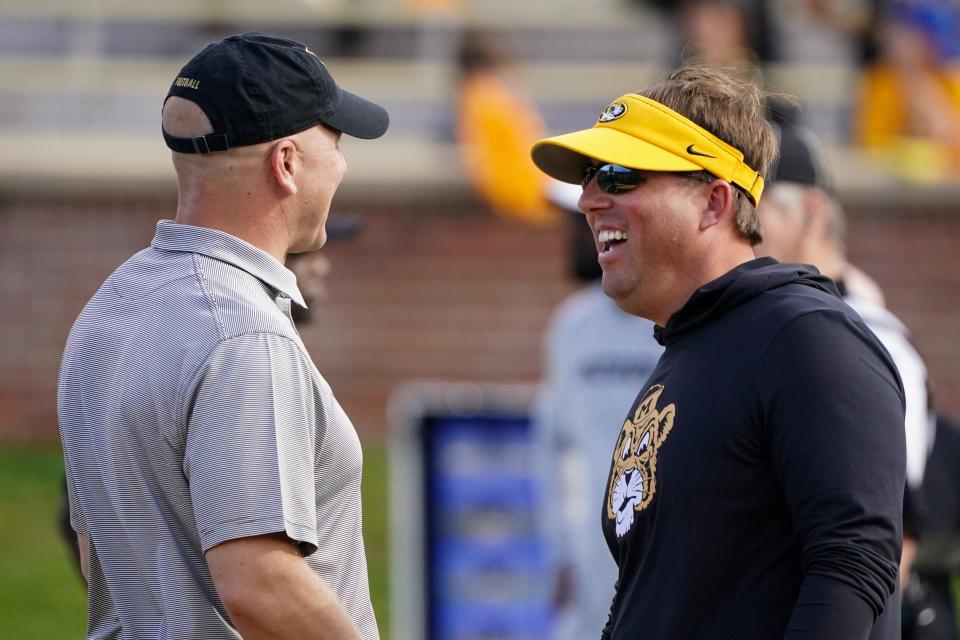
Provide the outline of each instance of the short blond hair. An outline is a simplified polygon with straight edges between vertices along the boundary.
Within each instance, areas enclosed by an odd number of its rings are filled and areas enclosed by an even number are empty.
[[[768,94],[757,85],[735,73],[696,63],[687,63],[672,72],[662,80],[637,93],[654,100],[679,113],[743,152],[745,163],[765,178],[770,167],[777,155],[777,138],[765,115],[765,102]],[[760,220],[753,205],[742,190],[736,187],[736,224],[738,232],[754,246],[763,240]]]

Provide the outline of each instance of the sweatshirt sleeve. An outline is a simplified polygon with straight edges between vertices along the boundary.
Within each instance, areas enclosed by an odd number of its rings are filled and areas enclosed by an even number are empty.
[[[902,387],[887,354],[863,324],[837,309],[806,314],[788,323],[770,344],[761,364],[759,420],[769,445],[771,458],[794,523],[796,541],[801,550],[802,585],[785,636],[789,640],[816,638],[822,640],[865,639],[895,590],[902,533],[902,498],[905,480],[904,403]]]

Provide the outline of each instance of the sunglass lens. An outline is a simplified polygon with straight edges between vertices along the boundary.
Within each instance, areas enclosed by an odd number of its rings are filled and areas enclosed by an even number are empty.
[[[626,192],[635,189],[642,181],[642,176],[639,171],[618,165],[612,164],[607,164],[596,170],[598,185],[602,191],[612,194],[617,194]]]

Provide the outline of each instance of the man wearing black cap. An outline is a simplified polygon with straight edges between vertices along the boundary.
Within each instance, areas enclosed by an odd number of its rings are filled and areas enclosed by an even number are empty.
[[[908,330],[897,317],[884,307],[883,293],[872,279],[847,261],[845,245],[845,218],[843,208],[834,191],[832,177],[822,145],[811,130],[786,119],[777,118],[774,126],[780,142],[780,157],[772,169],[767,194],[758,210],[764,229],[764,240],[757,248],[758,255],[769,256],[781,261],[814,265],[824,274],[833,279],[845,301],[855,310],[883,344],[896,365],[903,383],[905,398],[905,423],[908,490],[905,494],[905,536],[901,567],[901,587],[905,585],[920,529],[919,499],[926,462],[932,440],[932,423],[928,408],[926,365],[910,341]]]
[[[603,638],[610,640],[894,639],[899,637],[896,585],[904,479],[903,392],[895,367],[874,335],[841,300],[833,283],[812,268],[753,256],[763,234],[756,213],[777,142],[764,116],[763,94],[754,86],[712,69],[690,64],[637,93],[620,96],[601,113],[594,127],[542,140],[533,149],[533,161],[552,178],[583,185],[579,206],[595,236],[604,292],[624,310],[656,321],[655,337],[665,350],[621,425],[612,453],[601,517],[602,530],[618,566],[618,580]]]
[[[180,190],[176,221],[160,221],[151,246],[132,257],[109,277],[79,316],[70,334],[61,365],[58,404],[73,529],[77,530],[89,593],[88,638],[379,638],[369,594],[360,523],[361,450],[354,428],[313,364],[292,322],[291,305],[305,306],[294,274],[282,265],[287,255],[321,248],[331,199],[347,168],[338,145],[341,134],[373,139],[385,133],[389,118],[381,107],[340,89],[321,61],[302,44],[251,32],[211,45],[188,62],[173,82],[163,108],[163,136],[172,153]]]
[[[927,403],[926,367],[909,340],[907,328],[884,306],[883,294],[872,279],[847,261],[845,246],[845,222],[843,209],[834,192],[825,153],[813,132],[804,126],[781,121],[775,126],[780,142],[781,156],[772,170],[767,196],[758,210],[764,229],[764,241],[757,247],[758,255],[771,256],[782,262],[810,264],[834,280],[844,298],[860,315],[885,346],[896,364],[903,381],[906,401],[907,480],[912,488],[920,488],[927,456],[930,431]]]

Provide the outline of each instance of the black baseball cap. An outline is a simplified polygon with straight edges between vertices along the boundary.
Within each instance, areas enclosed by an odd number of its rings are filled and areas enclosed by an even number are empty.
[[[834,188],[826,158],[826,154],[815,134],[809,129],[801,125],[788,122],[773,122],[773,128],[778,138],[780,150],[779,157],[768,173],[768,184],[775,184],[781,182],[790,182],[808,186],[815,186],[831,193]]]
[[[166,96],[177,96],[194,102],[204,111],[213,126],[213,133],[192,138],[179,138],[162,131],[167,146],[176,152],[201,154],[275,140],[321,124],[354,137],[370,139],[382,136],[388,128],[390,118],[384,108],[339,87],[321,60],[302,43],[265,34],[252,32],[232,36],[208,46],[184,65]]]

